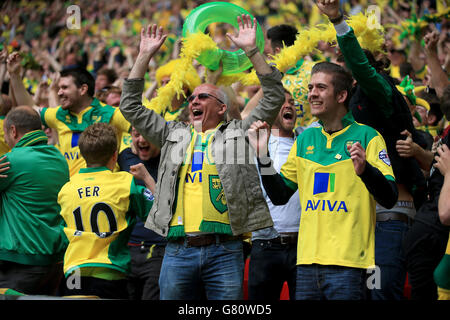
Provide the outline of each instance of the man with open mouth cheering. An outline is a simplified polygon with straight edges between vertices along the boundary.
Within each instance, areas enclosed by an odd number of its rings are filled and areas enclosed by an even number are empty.
[[[284,92],[281,81],[282,75],[278,70],[268,65],[256,46],[256,20],[243,15],[238,17],[239,31],[237,36],[229,35],[230,40],[247,54],[260,80],[265,96],[245,120],[232,120],[226,123],[227,97],[219,88],[210,84],[203,84],[197,87],[188,99],[191,123],[167,122],[153,111],[142,106],[143,79],[149,62],[166,38],[162,29],[154,25],[141,32],[140,51],[129,77],[124,83],[120,108],[127,120],[149,141],[161,149],[161,155],[154,206],[147,219],[146,226],[168,239],[160,277],[160,297],[167,300],[208,298],[213,300],[226,299],[241,299],[244,267],[242,235],[263,228],[274,225],[262,193],[257,170],[244,133],[256,119],[273,123],[284,101]]]

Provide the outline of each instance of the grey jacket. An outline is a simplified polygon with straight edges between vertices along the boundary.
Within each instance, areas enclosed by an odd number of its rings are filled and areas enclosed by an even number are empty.
[[[261,120],[272,124],[284,102],[284,90],[281,82],[282,74],[274,68],[270,75],[258,75],[264,94],[257,107],[243,120],[232,120],[221,125],[214,135],[211,146],[212,154],[224,191],[227,204],[231,228],[234,235],[238,235],[274,225],[273,224],[267,204],[263,196],[256,166],[253,159],[254,155],[246,137],[247,130],[254,121]],[[176,204],[178,185],[178,174],[186,152],[189,146],[191,137],[190,126],[180,122],[167,122],[158,114],[142,105],[142,94],[144,87],[144,79],[128,79],[124,82],[120,105],[120,109],[125,118],[142,134],[144,138],[160,148],[161,153],[154,204],[148,216],[145,226],[163,236],[167,236],[169,225],[176,208]]]

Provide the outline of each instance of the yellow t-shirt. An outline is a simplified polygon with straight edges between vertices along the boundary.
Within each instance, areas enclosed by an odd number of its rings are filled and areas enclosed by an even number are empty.
[[[210,175],[214,175],[220,185],[220,180],[209,148],[216,129],[198,133],[197,143],[194,144],[194,148],[192,161],[188,164],[188,168],[185,180],[183,196],[184,205],[185,227],[185,232],[195,232],[200,231],[199,228],[203,217],[202,210],[204,207],[202,203],[203,199],[203,190],[202,183],[209,183],[203,179],[208,179]],[[228,213],[226,205],[226,200],[224,194],[217,202],[223,205],[222,214],[226,217],[228,217]],[[205,165],[209,165],[213,172],[209,172],[209,175],[205,174],[204,169]],[[213,198],[216,200],[217,196]]]
[[[330,135],[324,131],[322,127],[316,127],[308,129],[299,136],[293,146],[286,162],[281,169],[281,174],[287,185],[296,190],[298,186],[302,212],[299,230],[297,264],[309,264],[336,265],[360,268],[367,268],[375,265],[374,252],[375,201],[360,178],[355,173],[353,164],[346,146],[359,141],[366,151],[366,159],[371,165],[380,170],[387,179],[394,180],[394,176],[386,150],[385,142],[379,133],[370,127],[356,123],[349,112],[343,119],[344,129]]]

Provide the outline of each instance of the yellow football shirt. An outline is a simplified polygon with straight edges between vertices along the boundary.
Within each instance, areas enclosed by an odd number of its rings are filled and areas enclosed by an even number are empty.
[[[352,116],[349,112],[343,119],[344,128],[330,135],[324,131],[322,127],[316,127],[308,129],[299,136],[293,146],[286,162],[281,169],[281,174],[287,185],[296,190],[298,186],[302,212],[299,230],[297,264],[310,264],[335,265],[360,268],[368,268],[375,264],[374,255],[375,200],[369,192],[362,181],[356,174],[347,146],[359,141],[366,152],[366,159],[371,165],[380,170],[387,179],[394,180],[394,176],[386,150],[385,142],[379,133],[375,129],[355,122]]]
[[[86,168],[86,163],[80,153],[78,145],[78,140],[82,132],[90,125],[96,122],[105,122],[109,123],[117,129],[119,147],[122,140],[122,136],[124,132],[129,132],[130,128],[130,124],[123,116],[119,109],[103,104],[94,98],[92,104],[78,114],[74,114],[60,107],[56,108],[44,108],[41,113],[41,119],[44,125],[57,130],[59,141],[59,149],[68,162],[70,174],[71,176],[78,172],[80,168]]]
[[[64,185],[58,195],[58,203],[61,207],[61,214],[65,223],[64,232],[69,242],[64,258],[64,273],[68,276],[75,268],[84,267],[105,267],[126,273],[129,269],[130,258],[127,243],[135,221],[135,214],[145,221],[153,203],[153,196],[149,190],[135,184],[133,176],[127,172],[112,172],[104,166],[94,168],[82,168],[79,173],[72,176],[69,182]]]

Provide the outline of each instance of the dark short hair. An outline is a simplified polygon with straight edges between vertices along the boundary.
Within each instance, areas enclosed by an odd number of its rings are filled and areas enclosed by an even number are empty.
[[[107,77],[109,83],[115,83],[113,82],[117,79],[117,75],[114,69],[103,68],[98,71],[97,72],[96,76],[103,75]]]
[[[267,32],[267,38],[271,40],[272,48],[274,51],[276,47],[283,48],[283,44],[286,46],[292,46],[295,42],[298,32],[296,28],[292,26],[283,24],[269,28]]]
[[[5,125],[8,131],[11,125],[15,126],[17,131],[21,134],[25,134],[29,132],[42,129],[42,125],[40,117],[36,111],[30,107],[26,106],[20,106],[14,108],[9,111],[5,119]]]
[[[111,125],[107,123],[94,123],[84,130],[80,136],[78,143],[80,151],[88,166],[93,165],[105,166],[118,148],[117,137],[115,128]]]
[[[430,110],[428,111],[428,115],[433,115],[437,118],[436,119],[431,125],[436,126],[441,121],[443,117],[443,112],[442,114],[440,103],[430,103]]]
[[[91,97],[93,97],[95,93],[95,80],[91,73],[86,70],[86,69],[76,67],[78,68],[73,68],[65,69],[60,72],[60,76],[63,77],[72,77],[75,84],[79,89],[83,84],[86,84],[88,88],[87,94]]]
[[[353,79],[351,74],[345,69],[341,66],[337,64],[325,61],[324,62],[320,62],[314,65],[311,71],[311,76],[317,73],[323,73],[327,74],[332,75],[332,84],[334,88],[334,94],[336,95],[343,91],[347,91],[347,97],[345,101],[344,100],[344,105],[348,108],[353,86]]]
[[[12,106],[12,102],[11,98],[8,95],[1,93],[0,94],[2,97],[3,104],[0,104],[0,116],[4,116],[11,110]],[[1,131],[1,127],[0,129]]]
[[[402,79],[408,75],[411,75],[409,74],[414,73],[414,69],[411,63],[407,62],[405,62],[401,64],[399,68],[400,75]]]

